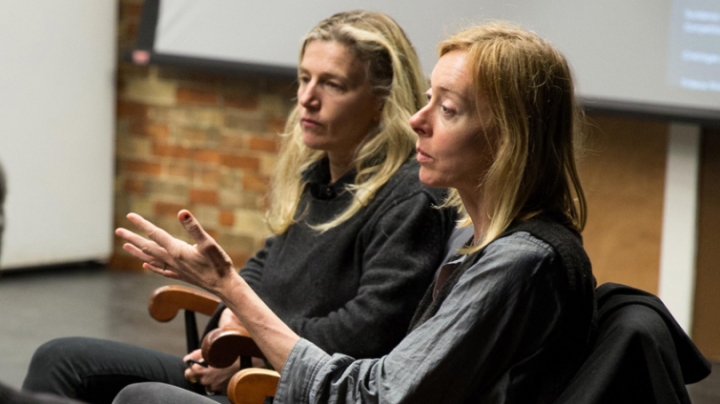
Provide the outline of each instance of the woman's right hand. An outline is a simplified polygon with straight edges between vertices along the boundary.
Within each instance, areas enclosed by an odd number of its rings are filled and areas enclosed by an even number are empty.
[[[197,364],[192,364],[184,371],[184,378],[192,383],[199,383],[205,387],[206,392],[221,393],[225,394],[229,382],[232,376],[240,370],[239,359],[230,366],[226,368],[203,367]],[[190,353],[183,358],[183,361],[194,360],[199,361],[203,361],[201,350],[199,349]]]

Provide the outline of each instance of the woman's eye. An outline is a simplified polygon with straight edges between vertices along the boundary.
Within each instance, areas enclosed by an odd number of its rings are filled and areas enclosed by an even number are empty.
[[[343,88],[344,87],[340,84],[336,82],[329,81],[328,83],[327,81],[327,86],[334,90],[341,91]]]
[[[305,76],[299,76],[299,82],[306,84],[307,83],[310,81],[309,77]]]
[[[446,105],[441,105],[440,107],[443,114],[448,115],[452,115],[456,112],[454,110],[445,106]]]

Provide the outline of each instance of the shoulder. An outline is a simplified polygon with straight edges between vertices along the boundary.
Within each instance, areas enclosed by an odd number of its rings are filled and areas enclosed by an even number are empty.
[[[515,231],[488,244],[482,253],[483,257],[488,257],[493,259],[515,264],[527,263],[550,264],[554,262],[557,256],[556,252],[552,246],[541,239],[526,231]]]

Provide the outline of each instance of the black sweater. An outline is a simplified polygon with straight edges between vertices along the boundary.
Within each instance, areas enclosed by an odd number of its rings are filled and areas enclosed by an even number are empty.
[[[343,353],[358,358],[381,356],[389,352],[405,335],[410,319],[444,254],[444,246],[454,227],[455,213],[447,209],[434,208],[442,202],[444,191],[427,188],[418,179],[418,164],[413,160],[404,164],[371,201],[349,220],[323,233],[311,229],[307,224],[322,224],[335,217],[347,207],[353,195],[344,188],[354,181],[354,173],[350,173],[333,184],[329,184],[329,169],[325,160],[306,170],[303,176],[307,184],[298,209],[301,220],[280,236],[268,238],[263,249],[248,261],[240,274],[269,307],[300,336],[314,343],[329,353]]]

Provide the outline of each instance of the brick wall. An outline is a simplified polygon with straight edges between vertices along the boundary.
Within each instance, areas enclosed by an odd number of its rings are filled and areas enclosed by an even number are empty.
[[[276,159],[280,133],[287,115],[293,106],[294,84],[292,80],[282,80],[239,74],[223,74],[161,66],[139,67],[118,59],[115,199],[115,226],[132,226],[124,217],[129,212],[137,212],[179,238],[189,239],[177,221],[176,214],[182,208],[190,209],[198,218],[208,232],[219,241],[239,267],[260,245],[269,232],[263,220],[266,190]],[[118,47],[120,55],[134,43],[142,5],[142,0],[120,0]],[[140,263],[122,250],[120,240],[116,240],[110,266],[120,269],[140,269]]]

